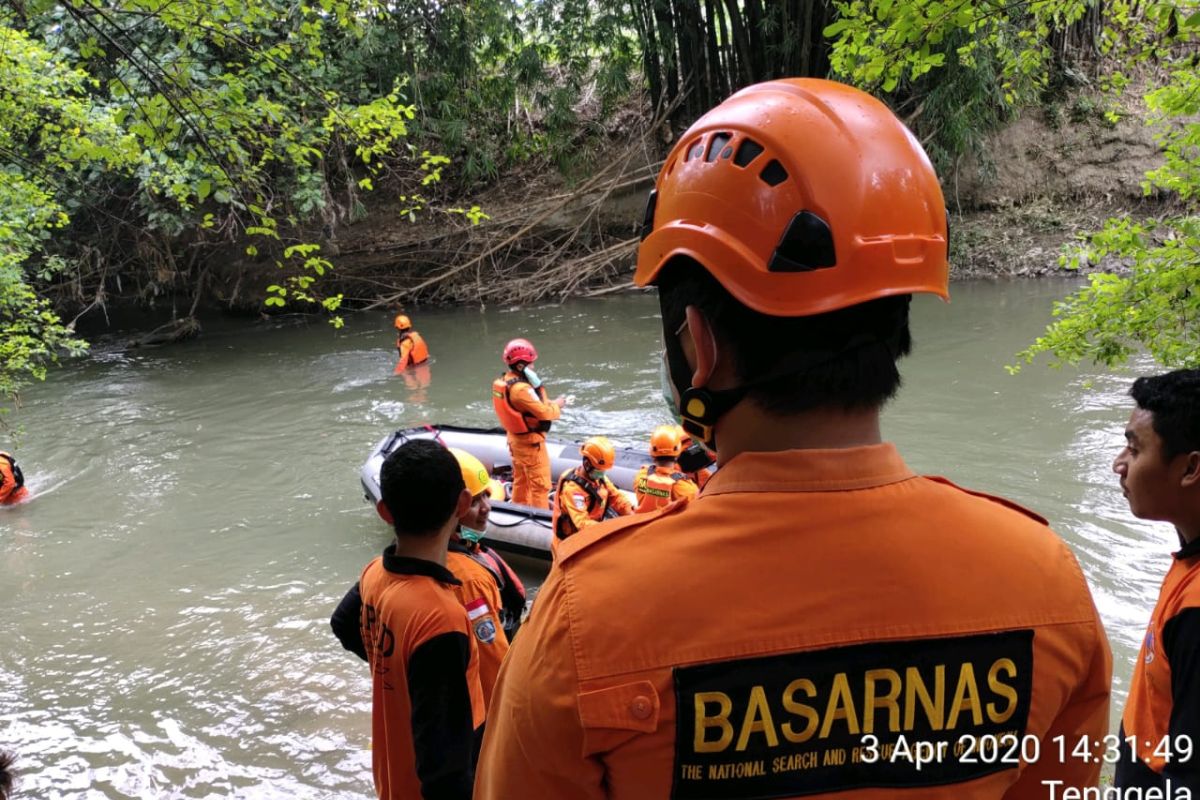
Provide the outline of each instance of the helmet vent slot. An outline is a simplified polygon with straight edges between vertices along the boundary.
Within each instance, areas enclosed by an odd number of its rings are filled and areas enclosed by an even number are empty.
[[[751,163],[757,156],[764,152],[765,148],[754,140],[747,138],[742,141],[733,162],[740,167],[745,167]]]
[[[768,265],[768,272],[803,272],[837,266],[832,233],[827,223],[820,217],[809,211],[801,211],[793,218],[776,249]]]
[[[651,190],[644,213],[640,231],[640,237],[643,241],[652,231],[657,199],[657,190]]]
[[[710,163],[715,161],[732,138],[732,133],[728,132],[718,132],[711,137],[705,161]]]
[[[760,173],[760,177],[764,182],[773,187],[779,185],[788,179],[788,173],[778,160],[772,159]]]
[[[703,153],[703,144],[702,140],[698,140],[689,147],[688,152],[684,162],[700,157]]]

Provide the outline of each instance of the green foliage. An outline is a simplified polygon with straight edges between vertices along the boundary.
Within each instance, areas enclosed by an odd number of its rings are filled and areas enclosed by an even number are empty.
[[[1200,13],[1192,3],[1118,1],[1105,4],[1103,22],[1095,37],[1097,51],[1122,69],[1106,75],[1105,85],[1117,98],[1131,83],[1123,69],[1148,64],[1169,75],[1168,82],[1145,96],[1159,126],[1165,165],[1146,175],[1145,194],[1176,198],[1182,211],[1167,218],[1145,222],[1117,218],[1062,257],[1063,266],[1076,268],[1108,258],[1128,266],[1127,273],[1092,275],[1088,285],[1054,307],[1055,323],[1017,358],[1027,364],[1042,353],[1052,354],[1055,365],[1088,359],[1111,366],[1143,347],[1164,366],[1200,365],[1200,292],[1200,122],[1200,84],[1194,54],[1200,27]],[[901,91],[924,80],[939,82],[959,69],[992,71],[1001,93],[992,100],[1001,108],[1032,102],[1053,83],[1060,55],[1052,45],[1053,33],[1078,22],[1087,14],[1099,19],[1091,1],[1069,0],[978,4],[961,0],[916,0],[900,4],[888,0],[840,0],[839,19],[824,30],[835,39],[831,60],[836,73],[868,88],[884,92]],[[1082,96],[1065,111],[1052,105],[1050,119],[1078,124],[1098,116],[1115,125],[1115,106]],[[952,122],[956,116],[941,111],[935,117]]]
[[[975,3],[970,0],[921,0],[900,3],[889,0],[837,0],[839,19],[824,29],[826,35],[836,39],[832,59],[833,72],[873,91],[892,92],[905,80],[915,81],[952,61],[969,68],[975,66],[982,54],[995,61],[1002,101],[1011,106],[1032,100],[1048,84],[1055,53],[1049,42],[1051,31],[1080,19],[1090,3],[1084,1]],[[953,49],[942,45],[953,42]]]
[[[154,0],[41,0],[0,9],[0,203],[0,321],[5,359],[0,364],[0,396],[12,401],[25,381],[41,378],[60,351],[78,352],[82,347],[35,289],[53,284],[55,270],[65,264],[93,267],[99,253],[113,254],[99,268],[101,282],[108,273],[140,269],[153,276],[151,286],[178,274],[176,248],[217,245],[240,237],[251,258],[285,246],[283,229],[311,217],[330,214],[331,197],[340,184],[356,194],[407,165],[413,181],[426,185],[438,179],[436,155],[415,160],[404,142],[414,110],[402,100],[398,79],[380,94],[345,85],[331,75],[329,52],[362,36],[383,7],[368,0],[323,0],[313,5],[270,0],[180,0],[167,4]],[[288,291],[271,295],[273,305],[293,299],[335,312],[342,298],[321,296],[310,276],[325,274],[332,265],[324,259],[286,257]]]
[[[1127,273],[1091,275],[1089,284],[1054,307],[1055,322],[1017,358],[1026,365],[1042,354],[1050,355],[1053,366],[1087,360],[1107,365],[1122,363],[1141,348],[1166,367],[1200,367],[1200,121],[1200,82],[1193,55],[1200,32],[1200,10],[1188,12],[1172,3],[1150,5],[1145,17],[1131,18],[1129,6],[1119,6],[1117,19],[1129,26],[1125,31],[1109,30],[1108,40],[1124,59],[1134,62],[1152,60],[1169,67],[1168,82],[1145,96],[1165,159],[1162,166],[1148,173],[1142,187],[1146,195],[1175,198],[1175,211],[1164,218],[1139,222],[1126,218],[1110,219],[1101,231],[1091,234],[1061,257],[1062,266],[1075,269],[1107,258],[1129,266]],[[1111,85],[1119,89],[1127,85],[1123,75],[1115,75]]]
[[[230,243],[255,263],[281,265],[282,276],[263,300],[269,310],[295,303],[336,313],[342,297],[319,289],[333,261],[294,247],[366,214],[365,192],[400,198],[407,216],[438,208],[437,184],[450,177],[460,188],[495,179],[515,162],[540,157],[576,167],[581,119],[609,111],[630,89],[636,49],[622,4],[574,0],[473,0],[469,3],[404,0],[24,0],[0,5],[0,188],[17,208],[0,229],[0,295],[12,320],[37,319],[49,307],[39,298],[101,301],[132,285],[144,299],[204,281],[213,254],[226,259]],[[9,396],[65,346],[78,347],[67,329],[40,322],[33,343],[9,335],[5,344],[21,351],[0,365],[0,391]],[[71,283],[55,284],[56,269],[70,265]],[[487,217],[476,207],[464,214],[475,223]]]

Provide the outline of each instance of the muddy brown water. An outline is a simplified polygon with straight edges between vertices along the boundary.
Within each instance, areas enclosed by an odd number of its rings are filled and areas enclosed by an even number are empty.
[[[657,304],[651,296],[632,295],[534,308],[412,311],[434,355],[428,387],[412,387],[392,376],[390,317],[361,315],[339,334],[321,323],[271,328],[209,321],[203,338],[185,345],[123,353],[106,351],[67,366],[27,393],[15,421],[25,432],[0,448],[15,449],[37,498],[0,514],[0,748],[18,752],[22,798],[371,798],[369,681],[365,665],[339,647],[328,629],[328,614],[368,560],[385,545],[389,533],[360,495],[358,469],[373,444],[390,429],[427,421],[492,426],[489,390],[506,339],[529,335],[543,354],[538,367],[551,392],[577,395],[556,432],[568,438],[603,432],[622,444],[641,446],[653,426],[670,418],[659,394]],[[1122,370],[1032,368],[1012,378],[1002,368],[1048,321],[1050,303],[1070,288],[1062,282],[955,283],[951,305],[920,297],[914,304],[915,354],[903,364],[906,386],[885,415],[885,430],[918,471],[942,474],[966,486],[1008,496],[1045,514],[1076,551],[1093,588],[1113,643],[1119,710],[1140,636],[1174,540],[1171,530],[1131,518],[1110,470],[1130,404],[1125,394],[1132,375],[1155,369],[1144,360]],[[532,588],[544,577],[540,562],[514,560]]]

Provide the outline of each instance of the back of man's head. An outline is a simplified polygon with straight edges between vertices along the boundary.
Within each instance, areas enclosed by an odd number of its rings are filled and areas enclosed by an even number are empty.
[[[911,348],[907,324],[909,296],[918,292],[948,297],[948,226],[942,190],[929,158],[916,138],[884,103],[854,87],[826,80],[801,78],[769,81],[744,88],[702,116],[680,137],[665,161],[646,206],[634,283],[659,286],[670,382],[680,395],[680,412],[695,435],[715,444],[715,422],[745,398],[773,414],[795,414],[814,409],[861,411],[877,409],[900,385],[894,362]],[[693,386],[679,336],[684,310],[690,304],[701,310],[735,372],[733,386]]]
[[[746,397],[765,411],[776,414],[794,414],[813,409],[861,410],[880,407],[895,394],[902,382],[895,362],[912,349],[908,322],[910,295],[884,297],[824,314],[796,317],[779,317],[762,314],[738,302],[705,268],[683,255],[664,266],[657,281],[665,329],[673,330],[682,325],[688,305],[700,310],[731,355],[739,383],[753,385]]]
[[[409,441],[397,448],[385,459],[380,472],[381,498],[392,515],[397,536],[423,537],[436,535],[456,511],[458,499],[465,488],[459,463],[450,451],[435,441],[422,439]]]
[[[1138,378],[1133,384],[1130,394],[1140,408],[1151,413],[1153,429],[1163,441],[1163,456],[1169,460],[1182,453],[1200,451],[1200,369],[1183,369],[1155,376]]]

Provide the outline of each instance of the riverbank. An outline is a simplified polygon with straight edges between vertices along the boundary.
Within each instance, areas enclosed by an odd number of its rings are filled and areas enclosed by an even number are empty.
[[[645,201],[671,136],[630,112],[609,128],[602,144],[573,166],[571,180],[552,164],[526,165],[479,192],[431,197],[416,211],[411,197],[388,200],[381,189],[361,217],[335,216],[319,229],[294,229],[283,243],[316,242],[335,268],[315,286],[318,296],[343,294],[345,309],[397,308],[415,305],[518,305],[621,291],[632,272]],[[1142,195],[1141,180],[1161,159],[1140,105],[1111,110],[1101,96],[1086,93],[1030,109],[987,139],[981,158],[962,158],[943,183],[951,218],[952,279],[1037,277],[1063,274],[1058,261],[1064,245],[1102,227],[1107,217],[1151,217],[1171,210],[1167,202]],[[126,303],[145,304],[174,318],[193,316],[199,309],[263,315],[267,286],[286,283],[287,272],[276,267],[277,254],[263,250],[247,256],[245,242],[235,242],[210,259],[191,279],[170,281],[170,292],[112,293],[81,320],[82,330],[106,329],[106,313]],[[1120,263],[1087,264],[1084,271],[1123,269]],[[293,314],[307,309],[293,301],[282,311]]]
[[[358,300],[383,305],[418,300],[439,303],[529,302],[618,290],[631,274],[646,197],[668,146],[662,131],[639,130],[634,122],[612,138],[608,151],[595,157],[599,171],[571,185],[553,170],[523,170],[470,200],[493,217],[476,228],[430,211],[413,222],[396,223],[397,209],[380,208],[360,222],[338,231],[338,279],[341,290]],[[1102,226],[1113,216],[1151,217],[1170,210],[1170,204],[1142,193],[1143,174],[1162,163],[1151,129],[1145,123],[1140,97],[1122,109],[1097,94],[1084,93],[1029,109],[989,138],[980,158],[962,158],[943,183],[951,218],[952,279],[1032,277],[1063,274],[1058,262],[1063,246]],[[451,245],[459,261],[431,258],[431,247]],[[1121,270],[1121,263],[1087,264],[1083,271]]]

